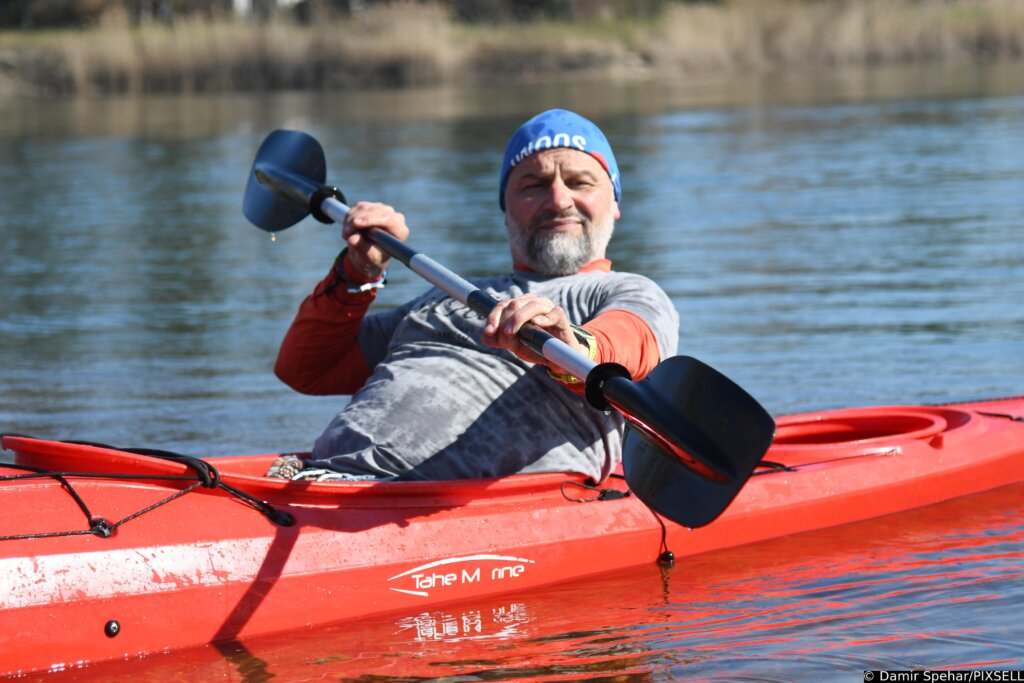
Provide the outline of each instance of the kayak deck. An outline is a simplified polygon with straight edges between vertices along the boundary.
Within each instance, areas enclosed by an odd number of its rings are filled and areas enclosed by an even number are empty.
[[[4,499],[0,519],[0,674],[56,669],[315,626],[382,613],[418,613],[430,605],[509,592],[655,562],[666,547],[679,557],[870,518],[1024,481],[1024,397],[936,407],[902,406],[831,411],[780,418],[773,448],[730,508],[712,524],[694,531],[661,520],[630,495],[619,477],[603,483],[601,501],[579,476],[554,473],[456,482],[292,482],[262,477],[275,454],[211,458],[221,482],[285,512],[295,523],[278,524],[221,488],[196,487],[194,472],[181,463],[101,447],[8,436],[2,445],[15,454],[15,466],[0,466]],[[26,472],[21,467],[66,473],[62,477],[10,478]],[[101,517],[112,531],[107,537],[89,531]],[[66,530],[77,535],[45,535]]]

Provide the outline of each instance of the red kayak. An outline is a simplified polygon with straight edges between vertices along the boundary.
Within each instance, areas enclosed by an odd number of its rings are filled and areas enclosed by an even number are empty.
[[[305,628],[378,614],[415,615],[437,604],[527,591],[538,586],[656,562],[667,549],[679,557],[889,514],[1024,481],[1024,397],[933,407],[878,407],[781,417],[773,447],[728,510],[708,526],[692,530],[661,520],[632,495],[617,477],[592,490],[577,476],[561,474],[523,475],[484,481],[369,483],[308,483],[262,478],[275,454],[193,460],[7,435],[1,443],[14,454],[15,464],[0,465],[3,503],[0,517],[0,675],[60,669]]]

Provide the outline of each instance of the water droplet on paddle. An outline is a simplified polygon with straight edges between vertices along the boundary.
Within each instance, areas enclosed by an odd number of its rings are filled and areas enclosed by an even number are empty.
[[[277,240],[276,233],[271,233],[271,241],[274,242]]]

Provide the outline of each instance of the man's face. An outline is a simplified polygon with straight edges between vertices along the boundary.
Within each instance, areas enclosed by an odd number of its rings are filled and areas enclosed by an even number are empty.
[[[616,220],[620,217],[613,186],[607,172],[595,158],[578,150],[559,148],[536,153],[521,161],[510,173],[505,195],[506,205],[505,221],[514,264],[547,275],[565,275],[574,273],[594,259],[603,258]]]

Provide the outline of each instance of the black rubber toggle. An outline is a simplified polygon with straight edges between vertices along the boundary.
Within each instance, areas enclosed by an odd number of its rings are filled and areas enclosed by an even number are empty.
[[[607,362],[595,366],[589,373],[586,379],[585,397],[590,405],[600,410],[609,410],[611,406],[605,398],[602,389],[603,383],[613,377],[623,377],[632,381],[631,373],[622,365],[615,363]]]
[[[268,509],[265,513],[268,518],[273,523],[279,526],[286,527],[294,526],[295,520],[291,514],[283,511],[278,510],[268,505]]]
[[[348,204],[342,192],[337,187],[322,185],[310,196],[309,205],[310,212],[314,218],[323,223],[329,224],[335,222],[322,211],[321,206],[324,200],[328,198],[334,198],[344,204]]]
[[[112,536],[114,528],[108,521],[102,518],[94,518],[90,520],[90,532],[99,537],[104,538],[108,538]]]
[[[675,565],[675,559],[674,554],[671,550],[666,550],[658,557],[657,562],[660,565],[666,567],[671,567]]]

